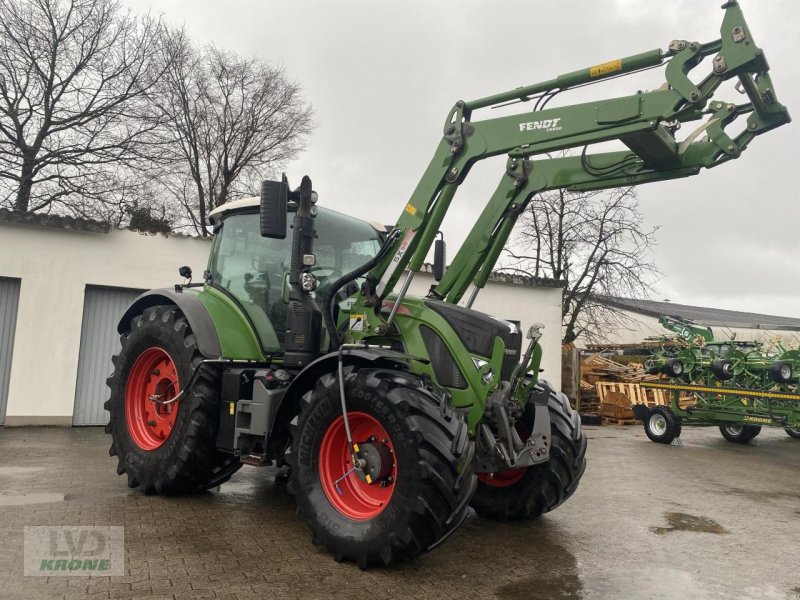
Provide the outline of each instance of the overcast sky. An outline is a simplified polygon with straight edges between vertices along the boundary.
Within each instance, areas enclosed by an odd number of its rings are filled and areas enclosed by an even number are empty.
[[[283,64],[291,78],[300,83],[314,108],[317,127],[302,157],[286,167],[292,184],[308,173],[324,205],[368,219],[394,224],[439,142],[445,116],[456,100],[478,98],[609,60],[668,45],[673,38],[704,42],[719,38],[722,0],[549,0],[457,2],[371,1],[367,2],[177,1],[127,0],[136,11],[150,10],[176,24],[184,23],[194,39]],[[653,299],[800,317],[800,144],[796,126],[791,124],[757,138],[741,158],[688,179],[640,186],[640,204],[647,224],[661,226],[654,258],[664,277],[653,289]],[[795,0],[743,0],[741,4],[756,43],[765,50],[779,99],[800,119],[800,3]],[[486,161],[474,169],[454,201],[444,227],[451,258],[503,174],[504,158]],[[661,69],[559,95],[547,108],[656,88],[664,80]],[[743,98],[727,87],[717,97],[738,102]],[[497,115],[496,111],[473,114],[474,121]],[[514,113],[530,110],[529,105],[516,105]]]

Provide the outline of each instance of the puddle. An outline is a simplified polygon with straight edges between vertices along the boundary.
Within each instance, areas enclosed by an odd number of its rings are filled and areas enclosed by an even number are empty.
[[[507,584],[496,589],[494,593],[499,600],[544,600],[566,598],[582,598],[582,585],[578,576],[552,572],[550,577],[544,578],[539,577],[524,579]]]
[[[676,531],[686,531],[703,533],[724,534],[729,532],[716,522],[706,517],[700,517],[683,513],[673,512],[667,512],[664,515],[668,523],[668,527],[650,527],[652,532],[659,535]]]
[[[493,593],[498,600],[545,600],[567,598],[580,599],[584,597],[584,591],[583,584],[578,572],[577,562],[573,555],[565,548],[557,544],[546,543],[546,535],[541,535],[539,539],[543,556],[537,557],[539,563],[534,573],[504,584],[494,589]],[[480,528],[481,535],[485,535],[485,528]]]
[[[8,495],[0,494],[0,507],[5,506],[23,506],[36,504],[53,503],[65,500],[65,495],[58,493],[30,493],[32,494]]]

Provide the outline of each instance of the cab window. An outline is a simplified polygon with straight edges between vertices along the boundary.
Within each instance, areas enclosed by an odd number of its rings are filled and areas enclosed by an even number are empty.
[[[252,321],[265,351],[271,353],[280,352],[284,345],[286,321],[286,309],[284,287],[288,285],[292,232],[291,225],[287,229],[287,236],[283,241],[260,237],[258,212],[232,214],[226,217],[216,238],[211,260],[210,269],[213,284],[225,290],[239,302]],[[321,209],[314,222],[318,237],[313,247],[317,260],[312,270],[319,282],[317,297],[321,298],[328,286],[342,275],[353,270],[374,256],[380,248],[379,234],[367,223],[330,210]]]

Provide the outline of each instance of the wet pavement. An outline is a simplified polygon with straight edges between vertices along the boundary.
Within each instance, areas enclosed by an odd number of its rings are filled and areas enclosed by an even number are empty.
[[[351,564],[338,564],[311,543],[308,531],[295,520],[293,500],[282,484],[274,483],[274,470],[245,467],[217,492],[182,498],[150,497],[128,489],[123,478],[115,474],[116,460],[107,456],[108,438],[97,428],[51,429],[0,429],[0,599],[86,598],[231,599],[302,598],[496,598],[506,600],[581,598],[703,599],[707,598],[800,599],[800,443],[778,430],[765,430],[753,445],[739,446],[724,441],[716,428],[685,428],[681,447],[649,443],[640,427],[589,427],[589,465],[577,493],[564,506],[538,520],[520,524],[495,523],[472,515],[445,544],[410,564],[363,572]],[[120,525],[125,527],[126,575],[117,577],[23,577],[23,527],[27,525]]]

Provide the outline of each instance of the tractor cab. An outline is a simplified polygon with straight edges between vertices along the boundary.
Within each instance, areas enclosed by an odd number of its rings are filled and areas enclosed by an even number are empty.
[[[237,302],[252,322],[266,354],[281,353],[285,347],[287,309],[289,301],[292,238],[291,234],[283,239],[261,237],[259,221],[259,198],[254,197],[228,203],[214,210],[209,217],[214,229],[215,237],[208,264],[207,283],[223,291]],[[375,225],[323,207],[318,207],[314,225],[318,236],[314,244],[315,264],[309,268],[318,283],[314,295],[321,298],[331,284],[343,274],[352,271],[372,258],[381,247],[383,232]],[[290,204],[286,218],[290,229],[294,207]]]

